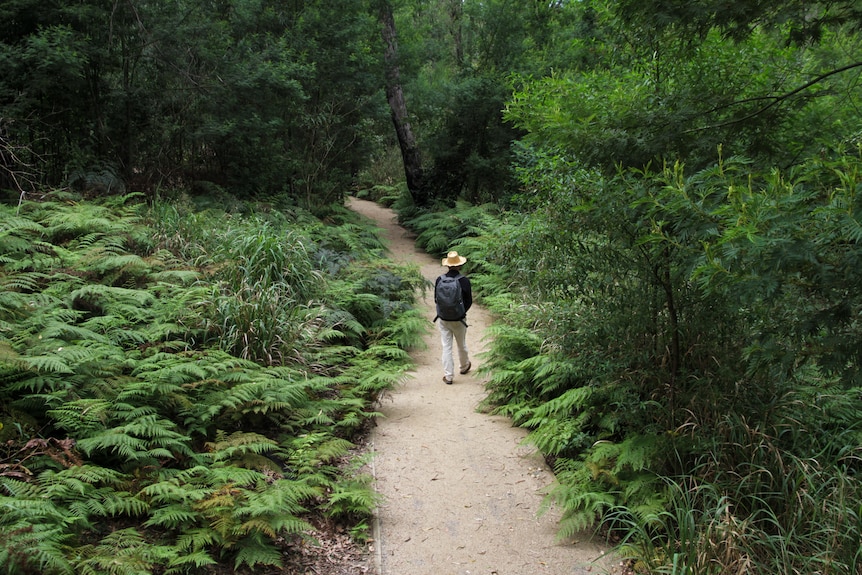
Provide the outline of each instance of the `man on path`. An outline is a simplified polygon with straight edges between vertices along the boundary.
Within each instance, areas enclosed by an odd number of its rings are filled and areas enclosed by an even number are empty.
[[[451,250],[442,261],[442,265],[448,268],[448,272],[438,277],[435,282],[435,303],[437,307],[437,318],[441,337],[442,347],[443,381],[447,384],[452,384],[454,377],[453,339],[457,346],[461,374],[467,374],[472,368],[466,344],[466,314],[472,304],[472,294],[470,280],[459,272],[468,259]]]

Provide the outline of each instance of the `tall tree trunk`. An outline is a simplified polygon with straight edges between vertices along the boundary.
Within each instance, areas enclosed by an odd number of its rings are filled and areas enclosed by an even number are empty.
[[[429,199],[424,185],[422,164],[419,150],[409,122],[407,108],[400,80],[400,71],[398,63],[398,50],[395,24],[391,2],[387,0],[380,0],[379,4],[382,29],[382,35],[385,45],[384,54],[386,85],[386,93],[403,160],[407,186],[415,204],[419,206],[427,205]]]

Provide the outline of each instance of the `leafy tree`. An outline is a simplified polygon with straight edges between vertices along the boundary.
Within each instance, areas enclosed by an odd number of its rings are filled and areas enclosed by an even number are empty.
[[[402,35],[403,68],[414,80],[405,84],[422,137],[429,192],[434,199],[451,205],[460,197],[475,202],[492,201],[512,193],[517,184],[509,168],[512,159],[511,144],[522,133],[504,122],[501,112],[511,91],[509,75],[516,72],[541,75],[549,68],[548,59],[556,56],[558,33],[564,37],[566,32],[560,24],[565,15],[557,6],[539,2],[515,2],[507,0],[488,2],[457,2],[439,1],[406,3],[397,14]]]
[[[380,91],[376,26],[365,1],[284,4],[265,0],[236,0],[208,6],[192,2],[141,4],[123,2],[112,4],[94,0],[82,3],[15,2],[4,4],[0,54],[11,73],[0,80],[0,102],[7,145],[27,150],[19,165],[43,162],[38,171],[47,184],[67,183],[97,193],[122,190],[126,186],[149,191],[165,184],[212,191],[222,188],[247,196],[285,194],[306,206],[324,206],[340,198],[368,156],[367,140],[376,133],[382,107],[374,102]]]
[[[566,146],[586,162],[612,174],[618,165],[641,168],[651,163],[683,161],[688,169],[697,170],[715,163],[719,144],[730,155],[739,154],[765,165],[789,166],[832,142],[852,143],[856,135],[852,123],[852,101],[859,96],[855,81],[858,63],[853,56],[859,37],[852,28],[832,25],[819,33],[820,43],[789,46],[778,29],[755,25],[736,41],[728,40],[719,29],[705,29],[700,35],[666,24],[659,12],[649,22],[617,10],[617,5],[596,2],[575,8],[585,25],[577,31],[588,35],[578,38],[579,51],[604,56],[595,67],[572,66],[540,79],[525,82],[509,104],[506,117],[531,134],[525,140]]]
[[[769,0],[753,3],[742,0],[729,2],[710,0],[691,2],[674,1],[668,2],[624,0],[607,4],[629,25],[644,25],[656,30],[679,29],[685,34],[706,35],[711,29],[719,29],[726,35],[734,39],[744,38],[760,27],[784,27],[788,39],[796,42],[819,41],[825,29],[846,24],[856,28],[862,20],[862,12],[854,0],[845,0],[822,2],[807,2],[803,0]]]
[[[855,455],[859,442],[858,332],[853,318],[859,303],[853,292],[858,229],[857,201],[859,156],[812,160],[790,171],[754,172],[752,163],[733,158],[689,176],[679,165],[653,171],[626,170],[608,178],[560,154],[539,156],[523,175],[524,186],[547,197],[527,215],[508,214],[506,222],[483,225],[479,238],[465,240],[494,279],[475,273],[480,291],[508,320],[494,329],[489,404],[531,430],[530,440],[554,463],[558,482],[550,498],[565,510],[560,534],[567,536],[598,522],[628,542],[624,550],[659,572],[671,558],[695,572],[711,573],[704,563],[730,569],[738,560],[764,572],[777,565],[805,572],[827,555],[834,572],[851,574],[859,569],[858,529],[847,527],[846,537],[829,538],[823,526],[843,521],[840,509],[857,508],[860,496]],[[729,523],[737,526],[718,549],[710,536]],[[524,292],[511,294],[513,276]]]

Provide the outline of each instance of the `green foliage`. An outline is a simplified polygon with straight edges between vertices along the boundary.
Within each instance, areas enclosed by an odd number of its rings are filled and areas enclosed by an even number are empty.
[[[859,544],[862,533],[856,504],[860,497],[858,481],[846,472],[856,466],[853,446],[859,442],[856,421],[848,422],[848,428],[828,437],[818,434],[808,426],[798,435],[799,445],[788,445],[784,437],[786,430],[777,428],[752,428],[748,421],[731,414],[722,422],[719,441],[703,451],[684,475],[665,478],[662,490],[666,495],[668,504],[653,509],[614,508],[607,514],[609,528],[624,536],[620,551],[637,559],[638,570],[654,573],[686,572],[704,574],[767,570],[771,573],[856,573],[862,566]],[[796,415],[800,412],[799,398],[785,398],[778,410]],[[802,436],[815,432],[818,452],[816,457],[797,455],[810,450]],[[834,413],[814,407],[809,415],[828,421],[840,420]]]
[[[183,205],[145,207],[126,197],[95,203],[58,195],[39,203],[23,202],[0,237],[7,249],[0,263],[0,280],[8,291],[0,308],[0,413],[4,441],[0,456],[0,557],[8,573],[206,573],[227,560],[239,573],[284,561],[280,541],[310,533],[313,514],[324,514],[362,537],[376,500],[367,477],[360,473],[353,440],[377,414],[370,409],[380,395],[402,380],[411,362],[405,350],[419,342],[427,324],[411,306],[421,278],[417,269],[397,267],[380,260],[380,239],[342,211],[344,225],[334,229],[304,213],[269,212],[246,215],[188,211]]]
[[[399,36],[399,63],[425,166],[427,191],[433,200],[452,207],[459,199],[475,203],[503,201],[517,190],[517,180],[511,168],[512,145],[522,134],[520,127],[506,121],[501,113],[512,90],[511,75],[540,77],[552,70],[571,65],[574,20],[570,6],[583,3],[542,3],[513,0],[494,0],[479,2],[447,2],[408,2],[397,5],[396,18]]]
[[[741,1],[724,2],[720,4],[710,1],[694,3],[678,2],[636,2],[628,0],[611,5],[619,15],[630,23],[655,31],[659,31],[671,28],[686,35],[697,36],[712,28],[720,29],[723,34],[739,40],[750,35],[755,27],[751,23],[757,23],[759,27],[777,27],[786,31],[789,40],[797,42],[818,41],[827,28],[832,25],[858,26],[860,15],[855,5],[850,1],[829,2],[805,2],[797,0],[771,0],[760,2],[755,5]]]
[[[746,21],[736,42],[708,26],[696,33],[689,29],[728,11],[727,7],[712,13],[707,2],[669,8],[655,4],[588,2],[571,9],[587,11],[582,17],[592,28],[574,32],[592,56],[602,56],[592,67],[562,66],[550,74],[520,74],[504,117],[529,133],[517,144],[528,143],[545,151],[555,150],[611,175],[619,165],[641,169],[653,163],[682,161],[690,170],[699,170],[717,162],[716,148],[722,146],[727,154],[749,157],[766,170],[773,166],[787,166],[820,152],[823,142],[855,142],[857,134],[850,118],[854,112],[844,102],[858,98],[858,85],[854,84],[856,60],[844,47],[859,44],[858,31],[819,21],[813,14],[804,18],[807,25],[824,26],[818,42],[789,46],[785,33],[791,25],[778,29]],[[762,3],[749,13],[765,10]],[[699,15],[685,16],[691,10]]]
[[[27,1],[11,2],[0,10],[0,58],[9,72],[0,81],[0,115],[3,119],[3,149],[17,152],[4,158],[0,172],[0,188],[30,193],[32,184],[67,185],[94,195],[108,195],[134,189],[156,194],[162,186],[180,186],[197,192],[222,188],[244,197],[288,196],[293,203],[323,211],[347,191],[354,173],[366,164],[371,142],[390,127],[378,97],[377,55],[382,48],[372,11],[364,1],[325,3],[285,3],[268,0],[232,0],[212,7],[185,3],[110,6],[93,0],[74,2],[62,0],[50,5]]]
[[[858,325],[859,159],[857,122],[858,14],[849,4],[773,3],[686,4],[581,2],[551,3],[551,17],[540,6],[502,2],[464,4],[448,13],[435,3],[400,15],[417,30],[436,30],[428,45],[408,40],[408,57],[434,52],[438,41],[455,50],[429,62],[412,60],[426,134],[433,134],[433,164],[441,186],[463,191],[467,164],[480,166],[483,104],[495,101],[495,81],[483,84],[485,64],[507,73],[512,90],[504,118],[527,133],[506,150],[522,183],[495,196],[511,213],[461,204],[433,213],[398,207],[423,247],[434,255],[455,247],[468,255],[477,295],[498,317],[482,368],[489,377],[486,409],[511,416],[555,466],[558,481],[548,500],[563,507],[562,535],[595,525],[626,541],[647,572],[858,572],[858,522],[851,510],[846,538],[830,536],[827,524],[847,525],[832,509],[860,507],[857,476],[860,346]],[[450,116],[473,128],[466,134],[447,123]]]
[[[495,209],[494,205],[473,206],[461,201],[454,209],[415,214],[407,219],[404,223],[417,233],[416,244],[429,253],[444,256],[451,249],[466,238],[478,236],[490,230],[498,222],[494,215]]]
[[[467,242],[477,251],[483,272],[475,278],[492,309],[506,320],[492,327],[492,344],[484,365],[489,374],[487,406],[530,430],[529,440],[554,463],[557,480],[547,499],[564,511],[560,533],[564,538],[596,525],[627,542],[621,552],[633,555],[646,572],[725,573],[746,566],[759,572],[810,572],[831,564],[834,574],[858,571],[859,525],[852,514],[839,520],[838,509],[859,508],[858,490],[859,336],[855,320],[858,247],[858,154],[815,158],[792,170],[757,173],[750,162],[732,158],[690,175],[678,164],[658,170],[624,171],[607,178],[562,155],[540,154],[523,173],[525,188],[547,195],[546,203],[532,198],[530,215],[510,214]],[[846,524],[846,536],[834,537],[825,525]]]

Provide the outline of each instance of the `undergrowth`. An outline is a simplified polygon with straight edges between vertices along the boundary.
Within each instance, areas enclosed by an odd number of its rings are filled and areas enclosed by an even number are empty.
[[[6,574],[73,574],[206,573],[228,563],[238,574],[285,562],[283,540],[306,537],[317,514],[343,524],[360,538],[376,501],[355,443],[375,417],[374,406],[380,395],[402,380],[409,365],[408,349],[420,342],[425,323],[411,305],[421,277],[416,269],[396,267],[384,258],[380,241],[345,210],[334,209],[326,224],[300,212],[194,210],[177,203],[146,206],[134,195],[89,201],[57,191],[41,201],[0,207],[0,506],[0,564]]]

